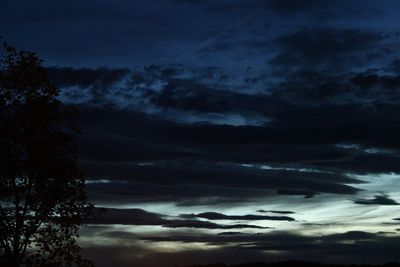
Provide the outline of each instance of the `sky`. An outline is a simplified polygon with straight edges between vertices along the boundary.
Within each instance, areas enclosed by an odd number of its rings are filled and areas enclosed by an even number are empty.
[[[220,262],[234,263],[296,259],[332,263],[382,263],[400,260],[400,138],[400,1],[394,0],[193,0],[39,1],[0,0],[0,32],[4,40],[20,49],[35,51],[43,59],[51,80],[59,88],[61,101],[75,106],[82,133],[79,138],[79,164],[86,174],[89,199],[103,212],[82,229],[80,241],[84,253],[100,267],[157,266],[180,266],[187,264]]]

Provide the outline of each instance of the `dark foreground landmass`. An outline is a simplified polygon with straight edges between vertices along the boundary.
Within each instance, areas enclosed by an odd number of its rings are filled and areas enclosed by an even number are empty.
[[[368,264],[342,264],[344,265],[336,264],[325,264],[314,262],[289,261],[284,262],[266,263],[249,263],[233,265],[227,265],[222,263],[218,263],[206,265],[192,265],[189,267],[400,267],[400,263],[388,263],[380,265]]]

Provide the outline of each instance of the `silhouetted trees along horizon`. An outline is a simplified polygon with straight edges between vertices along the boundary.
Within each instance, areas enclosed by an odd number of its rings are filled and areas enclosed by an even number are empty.
[[[77,166],[77,145],[75,137],[79,130],[73,119],[73,110],[59,101],[57,88],[48,81],[46,71],[42,66],[42,62],[35,53],[18,50],[4,43],[1,47],[0,78],[0,266],[14,267],[21,266],[92,266],[93,263],[82,258],[77,241],[79,227],[91,213],[92,207],[88,202],[84,187],[84,176]]]
[[[267,263],[263,262],[247,263],[229,265],[222,263],[217,263],[205,265],[192,265],[187,267],[346,267],[399,267],[400,265],[399,263],[388,263],[380,265],[376,264],[327,264],[315,262],[299,261],[281,261],[279,262],[275,262]]]

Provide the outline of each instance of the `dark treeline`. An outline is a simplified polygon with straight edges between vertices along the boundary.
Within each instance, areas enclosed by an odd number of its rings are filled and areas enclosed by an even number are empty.
[[[399,267],[400,265],[399,263],[388,263],[380,265],[366,264],[347,264],[343,265],[337,264],[325,264],[314,262],[291,261],[283,261],[285,262],[264,263],[258,262],[260,263],[248,263],[233,265],[227,265],[222,263],[218,263],[206,265],[193,265],[189,267]]]

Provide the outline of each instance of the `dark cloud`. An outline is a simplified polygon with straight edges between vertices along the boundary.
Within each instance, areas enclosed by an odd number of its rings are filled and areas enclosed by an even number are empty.
[[[134,180],[149,184],[138,196],[152,196],[144,199],[162,200],[173,199],[181,203],[204,204],[204,200],[188,200],[185,195],[199,198],[206,197],[216,197],[206,203],[229,198],[241,200],[248,197],[271,196],[271,189],[282,195],[301,195],[310,197],[322,192],[352,194],[358,190],[345,184],[357,182],[343,174],[342,169],[346,172],[390,172],[399,170],[399,159],[396,154],[377,151],[373,153],[365,151],[370,147],[380,147],[394,149],[398,146],[398,126],[397,117],[391,115],[399,113],[398,105],[378,103],[370,107],[355,103],[312,106],[299,106],[280,100],[282,93],[270,96],[248,96],[225,91],[205,88],[210,93],[191,96],[187,105],[178,94],[174,105],[164,101],[169,97],[166,93],[163,102],[153,102],[159,105],[167,103],[169,107],[202,112],[240,109],[254,112],[264,112],[276,119],[269,125],[236,127],[227,125],[196,124],[180,123],[169,120],[161,115],[147,114],[126,109],[119,110],[114,108],[102,107],[79,106],[80,123],[83,127],[83,135],[81,139],[81,153],[82,165],[91,179]],[[242,163],[263,163],[278,169],[263,170],[241,166]],[[341,143],[363,144],[363,149],[345,149],[333,145]],[[110,186],[108,192],[110,196],[127,195],[125,188],[117,189]],[[290,99],[299,99],[305,93],[299,90]],[[257,102],[257,97],[262,101],[257,105],[250,105]],[[182,185],[192,190],[182,190]],[[126,164],[127,160],[136,162]],[[237,164],[226,164],[233,161]],[[225,191],[234,193],[228,195]],[[157,187],[161,183],[163,188]],[[193,92],[197,92],[194,86]],[[173,90],[170,95],[174,96]]]
[[[95,183],[86,185],[91,199],[97,203],[106,203],[131,202],[139,203],[148,202],[165,202],[163,201],[175,202],[177,206],[181,207],[198,206],[227,206],[233,204],[239,204],[250,203],[254,201],[259,197],[263,198],[275,196],[273,192],[267,189],[258,190],[251,188],[225,187],[209,185],[196,185],[191,183],[170,185],[151,183],[126,183],[111,182],[109,183]]]
[[[161,225],[165,221],[160,214],[148,212],[144,210],[140,209],[118,209],[106,208],[102,208],[96,210],[97,215],[88,221],[88,223],[93,224],[115,224],[138,225]]]
[[[223,74],[217,69],[209,67],[191,69],[189,78],[179,77],[187,72],[180,66],[167,66],[151,65],[138,72],[134,71],[119,76],[119,71],[110,70],[110,78],[101,81],[104,70],[52,69],[70,76],[66,81],[71,85],[76,84],[79,89],[93,82],[93,86],[104,83],[120,84],[122,80],[126,82],[120,89],[101,85],[103,96],[76,106],[83,135],[80,139],[80,154],[81,164],[90,179],[125,180],[130,184],[94,184],[88,185],[91,196],[99,202],[123,200],[152,202],[173,201],[181,207],[193,205],[222,205],[230,202],[245,203],[260,197],[270,197],[277,195],[313,197],[322,193],[355,194],[359,191],[354,184],[360,183],[345,173],[399,172],[400,160],[396,153],[399,147],[398,136],[400,131],[398,117],[392,115],[400,113],[397,102],[397,92],[388,81],[395,81],[397,76],[390,74],[383,76],[376,71],[341,74],[329,74],[318,71],[299,71],[286,73],[284,80],[270,93],[246,93],[228,89],[224,83],[216,83]],[[265,117],[272,121],[256,126],[248,125],[240,126],[212,124],[212,121],[196,123],[177,121],[175,116],[200,116],[210,113]],[[152,108],[160,108],[163,112],[153,113],[139,105],[134,109],[111,106],[104,103],[114,103],[118,89],[126,94],[139,96],[134,101],[152,104]],[[80,82],[79,77],[87,72],[89,78]],[[352,149],[336,144],[354,144]],[[162,88],[150,88],[158,81]],[[363,79],[372,75],[372,81]],[[166,116],[169,111],[174,116]],[[129,97],[122,101],[131,101]]]
[[[228,215],[220,213],[214,212],[202,212],[204,213],[195,214],[191,214],[181,215],[185,218],[202,218],[210,220],[247,220],[251,221],[260,220],[268,220],[287,221],[294,221],[295,219],[291,217],[285,216],[274,216],[252,215]]]
[[[140,266],[148,267],[153,266],[160,266],[160,265],[168,267],[183,266],[189,266],[196,262],[196,264],[208,264],[218,262],[235,263],[243,261],[243,251],[235,248],[229,249],[201,250],[194,249],[178,252],[154,252],[150,250],[152,249],[133,246],[114,246],[98,247],[91,246],[83,249],[83,252],[90,257],[96,259],[96,266],[103,267],[107,267],[115,264],[116,260],[121,267]],[[259,252],[245,252],[247,259],[257,259],[260,261],[264,259],[265,255]]]
[[[296,196],[297,195],[304,196],[304,198],[312,198],[316,195],[320,193],[316,192],[304,190],[290,189],[289,189],[278,189],[277,192],[278,195],[288,195],[288,196],[292,195]]]
[[[135,225],[162,226],[168,228],[190,228],[213,229],[244,229],[242,228],[264,229],[269,228],[260,226],[248,224],[238,224],[224,225],[206,221],[183,219],[167,219],[165,215],[150,212],[140,209],[121,209],[103,208],[97,210],[97,215],[86,222],[90,224],[114,224]]]
[[[170,0],[173,4],[201,7],[212,13],[217,12],[220,14],[224,14],[232,12],[236,14],[241,11],[253,12],[257,10],[265,11],[272,11],[271,15],[293,16],[294,15],[307,15],[309,20],[313,23],[319,22],[332,18],[343,16],[347,18],[362,18],[366,16],[378,16],[382,14],[382,11],[378,8],[371,7],[363,2],[355,0],[342,2],[339,4],[327,2],[323,2],[316,0],[255,0],[247,2],[237,0],[233,0],[228,2],[221,0],[206,0],[202,1],[194,0]]]
[[[274,210],[263,210],[261,209],[256,211],[262,213],[266,213],[270,212],[268,213],[284,214],[294,214],[296,213],[292,211],[288,211]]]
[[[227,195],[225,194],[220,194],[222,195],[226,195],[223,197],[218,197],[214,196],[208,197],[201,197],[192,199],[186,198],[188,199],[179,199],[177,203],[176,202],[176,206],[180,207],[203,206],[228,206],[233,204],[237,204],[239,205],[245,203],[250,203],[256,199],[246,197],[241,194],[242,190],[237,190],[239,191],[234,190],[235,194],[237,197],[231,196],[225,196]],[[264,196],[269,195],[267,191]],[[274,193],[271,190],[270,194]]]
[[[368,240],[372,240],[376,239],[379,235],[379,234],[367,232],[359,231],[349,231],[349,232],[334,234],[328,235],[321,238],[325,241],[342,241],[340,242],[347,241],[353,241]]]
[[[231,42],[223,41],[215,40],[217,41],[212,41],[212,42],[204,46],[199,49],[199,52],[220,52],[230,50],[234,47],[233,46]]]
[[[167,161],[150,164],[100,163],[87,163],[82,165],[91,179],[104,179],[121,180],[135,182],[131,188],[137,187],[136,192],[146,195],[157,195],[181,198],[221,197],[240,198],[271,197],[271,190],[278,190],[278,193],[288,193],[293,194],[291,190],[295,191],[297,195],[309,195],[309,191],[342,194],[354,194],[358,192],[357,188],[344,184],[348,183],[359,183],[354,179],[343,175],[320,173],[313,173],[279,170],[265,170],[226,163],[214,164],[207,162],[173,161]],[[97,187],[104,186],[115,195],[124,195],[123,192],[129,192],[130,184],[107,184],[103,185],[99,184]],[[304,191],[297,189],[300,184]]]
[[[315,0],[269,0],[271,1],[267,1],[267,7],[275,11],[283,14],[294,13],[301,11],[303,11],[306,9],[314,8],[323,6],[323,5],[327,3],[322,4],[321,1]]]
[[[197,264],[209,264],[220,267],[231,266],[240,267],[245,262],[259,262],[252,264],[248,264],[248,266],[264,266],[261,262],[281,262],[283,263],[270,266],[297,266],[299,260],[307,261],[303,266],[321,266],[315,263],[316,259],[328,264],[337,263],[347,264],[350,260],[355,263],[367,265],[398,261],[397,249],[396,244],[399,240],[395,237],[389,237],[377,236],[375,240],[370,241],[358,242],[354,244],[340,244],[332,242],[308,253],[303,250],[295,249],[289,251],[279,250],[281,253],[276,253],[249,248],[247,249],[231,246],[219,248],[212,250],[188,250],[180,252],[171,252],[165,253],[159,252],[153,253],[148,250],[146,251],[142,248],[123,246],[99,248],[93,247],[84,248],[84,252],[96,259],[96,266],[106,267],[115,264],[115,258],[122,267],[134,266],[161,266],[172,267],[177,265],[184,266],[190,266],[194,261]],[[319,242],[315,239],[311,239],[303,238],[304,245],[310,242]],[[286,242],[291,243],[292,239],[288,238]],[[383,246],[376,246],[377,242]],[[291,260],[297,260],[294,262],[287,262]],[[132,254],[133,250],[137,253]],[[221,263],[216,264],[216,262],[225,262]],[[277,248],[282,249],[279,245]],[[274,242],[271,242],[273,247]]]
[[[269,62],[275,65],[291,67],[298,66],[312,68],[318,67],[327,68],[341,68],[345,66],[346,70],[350,66],[366,64],[369,60],[365,57],[365,53],[375,48],[384,38],[382,34],[368,31],[353,29],[315,28],[317,29],[306,29],[276,38],[276,43],[282,51]]]
[[[397,74],[400,74],[400,59],[394,59],[391,63],[386,69],[386,70],[391,71]]]
[[[367,108],[360,104],[338,106],[332,105],[321,107],[305,107],[301,108],[292,106],[277,116],[281,116],[273,123],[265,127],[257,127],[251,126],[235,127],[224,125],[186,125],[165,121],[160,117],[146,115],[125,110],[120,111],[109,109],[92,109],[84,108],[81,112],[81,122],[88,134],[98,128],[102,130],[95,135],[102,134],[111,137],[118,143],[117,136],[112,136],[109,132],[120,130],[126,135],[130,134],[129,138],[118,137],[128,145],[138,137],[142,144],[149,142],[150,148],[154,141],[160,142],[162,146],[153,146],[158,150],[166,147],[170,149],[177,149],[186,154],[199,155],[197,149],[201,146],[222,146],[226,148],[220,151],[230,152],[231,146],[242,145],[244,151],[254,144],[262,145],[252,156],[248,154],[249,161],[256,156],[264,157],[264,161],[273,161],[273,157],[278,158],[281,154],[270,154],[261,152],[273,151],[278,144],[282,147],[280,153],[284,152],[286,144],[298,144],[302,150],[301,145],[316,145],[342,143],[363,143],[370,146],[396,147],[398,143],[396,136],[397,128],[397,118],[389,115],[399,111],[396,105],[386,104],[378,104],[373,108]],[[304,147],[304,149],[308,149],[307,153],[299,153],[298,157],[303,157],[315,152],[315,159],[324,159],[323,153],[329,153],[333,156],[345,156],[345,152],[331,147],[324,152],[315,148],[311,149]],[[103,128],[101,123],[110,123],[111,128]],[[192,149],[183,148],[189,143]],[[239,153],[231,155],[238,157],[243,156]],[[105,157],[112,154],[96,155]],[[136,153],[140,154],[141,150],[137,148]],[[161,136],[153,133],[163,132]],[[264,145],[265,151],[261,150]],[[119,157],[124,156],[123,152]],[[381,134],[376,134],[377,130]],[[107,142],[103,142],[106,147]]]
[[[189,220],[176,220],[168,223],[162,226],[172,228],[183,228],[181,227],[190,228],[194,228],[215,229],[241,229],[245,228],[254,229],[266,229],[269,227],[264,227],[256,225],[246,224],[221,225],[219,224],[214,223],[205,221]]]
[[[400,88],[400,76],[391,76],[385,75],[381,76],[374,74],[365,74],[363,75],[362,74],[355,76],[351,81],[356,85],[364,89],[364,90],[374,88],[378,88],[384,90],[386,89],[391,90],[396,90]]]
[[[129,73],[129,69],[119,69],[97,68],[98,69],[80,68],[56,67],[48,67],[47,70],[49,78],[57,87],[61,88],[67,86],[71,86],[90,87],[98,85],[105,87],[110,86],[114,83],[120,81],[123,77]]]
[[[283,16],[299,16],[306,17],[308,22],[314,25],[323,24],[329,21],[335,20],[339,18],[354,19],[361,19],[372,18],[381,16],[384,11],[380,8],[373,5],[370,5],[372,1],[363,1],[355,0],[336,2],[326,2],[315,0],[271,0],[265,2],[267,10],[271,10],[277,14]]]
[[[355,155],[351,157],[345,158],[339,161],[330,160],[311,163],[317,166],[325,167],[328,166],[341,169],[349,172],[370,173],[379,173],[396,172],[400,172],[399,163],[399,158],[396,154],[388,155],[377,153],[378,154],[360,155]]]
[[[315,258],[315,253],[322,256],[318,259],[324,262],[345,263],[350,260],[357,263],[375,263],[379,262],[383,259],[396,261],[399,257],[396,253],[396,244],[399,238],[395,236],[389,236],[383,233],[371,233],[359,231],[351,231],[342,233],[328,235],[310,236],[301,235],[279,232],[275,232],[264,234],[243,234],[237,233],[225,235],[186,235],[162,237],[142,236],[141,238],[145,240],[165,242],[201,242],[214,245],[221,245],[225,244],[224,249],[228,250],[234,247],[247,251],[262,251],[268,254],[274,260],[280,260],[299,259],[306,260],[311,258]],[[279,251],[282,253],[276,254],[270,254],[269,251]],[[379,242],[383,246],[376,246]],[[364,253],[368,250],[368,254]],[[275,255],[282,255],[280,257]],[[229,244],[235,244],[234,246]]]
[[[142,102],[148,101],[157,108],[161,108],[167,112],[171,112],[172,117],[153,116],[127,111],[106,111],[96,110],[103,113],[110,112],[105,117],[116,116],[131,116],[130,120],[142,123],[143,119],[154,120],[167,135],[173,132],[176,137],[182,141],[197,143],[211,142],[215,144],[228,145],[228,140],[233,146],[235,141],[248,142],[271,145],[288,143],[307,144],[359,143],[368,146],[396,146],[397,142],[394,135],[389,129],[398,124],[396,118],[386,115],[398,112],[396,102],[399,98],[399,94],[395,88],[398,80],[398,76],[381,76],[374,74],[365,74],[334,76],[303,72],[290,77],[282,84],[280,90],[274,90],[272,94],[248,94],[215,88],[215,85],[207,85],[193,78],[187,79],[174,79],[161,76],[166,85],[160,91],[150,90],[143,92],[134,86],[131,92],[125,90],[125,94],[130,96],[120,101],[129,101],[138,91]],[[190,115],[205,119],[204,124],[214,122],[210,114],[220,114],[220,118],[226,118],[231,114],[239,115],[249,121],[246,127],[229,127],[210,125],[181,125],[177,123],[170,123],[166,121],[181,118],[190,122]],[[117,95],[109,93],[108,98],[97,99],[97,105],[110,102]],[[147,74],[142,79],[157,81],[160,77],[152,78],[152,74]],[[378,121],[380,127],[387,127],[380,135],[376,134]],[[85,108],[81,111],[87,113],[86,117],[95,111]],[[251,119],[260,120],[258,127],[251,124]],[[340,129],[340,133],[332,134],[333,129]],[[318,139],[311,133],[318,131]],[[356,134],[355,128],[364,130]],[[92,93],[99,96],[99,89]],[[351,115],[343,118],[342,113]],[[121,124],[128,122],[123,118]],[[230,139],[225,136],[229,131]],[[210,139],[206,140],[198,139],[199,137]],[[158,144],[154,149],[161,149]],[[339,152],[331,149],[331,153]],[[296,135],[288,134],[295,131]],[[139,154],[142,149],[138,148]],[[167,153],[173,152],[168,149]]]
[[[229,235],[227,236],[234,235],[242,235],[245,233],[239,232],[220,232],[222,233],[218,233],[218,235]]]
[[[196,234],[192,234],[188,233],[184,235],[168,236],[141,236],[140,239],[164,242],[168,241],[171,242],[201,242],[216,245],[231,244],[233,243],[247,245],[249,249],[261,249],[261,247],[257,248],[257,246],[253,247],[252,244],[262,245],[261,244],[269,245],[272,251],[275,244],[278,250],[285,250],[282,248],[286,245],[292,244],[293,245],[292,249],[306,250],[308,248],[300,246],[308,244],[310,245],[317,244],[318,242],[323,242],[328,245],[337,243],[339,244],[346,241],[362,242],[363,241],[374,241],[381,238],[385,238],[385,233],[371,233],[360,231],[352,231],[341,233],[318,236],[313,236],[299,235],[277,231],[273,231],[269,233],[261,233],[251,234],[232,232],[234,233],[213,235],[209,234],[200,236]],[[316,245],[314,249],[318,250]],[[127,235],[125,238],[129,238]],[[286,242],[281,243],[286,240]]]
[[[258,94],[254,95],[243,92],[239,92],[225,89],[223,84],[220,85],[216,84],[211,85],[201,84],[205,81],[197,81],[194,79],[170,79],[164,89],[164,90],[157,94],[154,94],[151,98],[152,103],[160,107],[180,110],[184,111],[205,112],[236,113],[240,114],[267,115],[262,113],[272,112],[274,108],[283,108],[278,106],[287,104],[277,99],[273,99],[269,96],[265,94]],[[225,74],[215,74],[217,81]],[[262,104],[270,103],[266,106]]]
[[[400,205],[399,203],[385,195],[375,195],[374,198],[370,199],[358,199],[354,200],[354,203],[362,205]]]
[[[204,7],[206,11],[213,13],[217,12],[219,13],[234,12],[245,9],[247,10],[256,8],[263,5],[263,1],[257,0],[256,0],[252,2],[245,2],[238,0],[233,0],[228,2],[219,0],[205,0],[201,1],[195,0],[169,0],[173,3],[178,4],[186,4],[191,5],[200,6]]]

